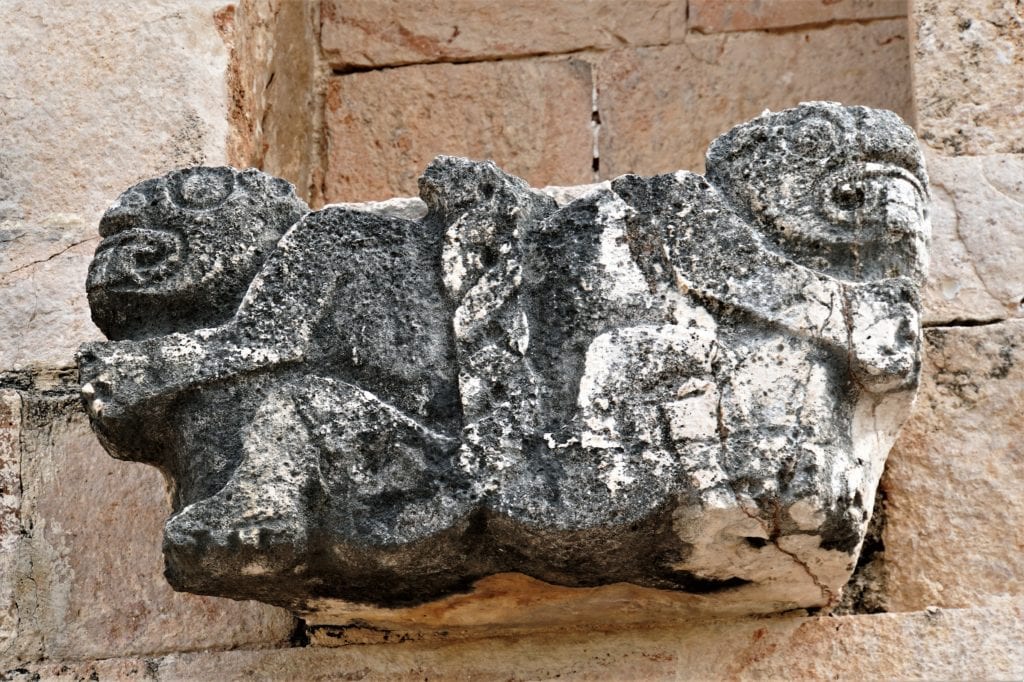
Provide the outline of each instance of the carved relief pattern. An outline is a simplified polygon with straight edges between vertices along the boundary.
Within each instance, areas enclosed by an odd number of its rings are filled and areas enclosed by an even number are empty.
[[[286,183],[253,170],[194,167],[128,189],[102,219],[100,244],[87,283],[94,319],[111,341],[82,347],[82,393],[97,435],[113,456],[158,465],[174,483],[174,514],[165,526],[167,577],[178,589],[301,606],[322,597],[394,606],[428,600],[465,588],[480,577],[511,570],[570,587],[619,582],[702,594],[763,588],[776,609],[832,603],[856,561],[886,454],[916,392],[920,362],[918,290],[927,268],[928,190],[922,158],[912,132],[891,112],[812,102],[740,125],[711,144],[705,177],[682,171],[648,178],[628,174],[563,206],[490,163],[439,156],[419,180],[428,214],[417,221],[336,206],[311,213]]]

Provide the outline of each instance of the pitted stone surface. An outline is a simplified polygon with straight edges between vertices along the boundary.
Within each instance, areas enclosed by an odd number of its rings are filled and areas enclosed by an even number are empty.
[[[926,272],[928,184],[914,134],[891,112],[814,102],[745,123],[715,141],[708,153],[706,178],[682,171],[650,178],[624,176],[574,199],[557,201],[489,163],[439,156],[418,182],[428,213],[418,220],[340,205],[309,213],[282,182],[252,171],[197,167],[143,183],[125,193],[101,221],[103,238],[88,279],[94,319],[112,341],[84,346],[80,355],[83,397],[101,441],[113,456],[156,464],[177,483],[164,543],[168,579],[177,589],[271,602],[307,612],[332,599],[381,607],[408,607],[459,592],[486,576],[515,572],[568,588],[622,583],[713,597],[742,610],[768,611],[833,604],[855,563],[885,457],[916,392],[920,363],[918,288]]]

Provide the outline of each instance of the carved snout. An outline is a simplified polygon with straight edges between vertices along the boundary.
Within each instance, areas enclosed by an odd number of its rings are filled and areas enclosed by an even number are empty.
[[[87,281],[87,291],[103,288],[121,290],[128,289],[137,289],[158,284],[177,272],[183,266],[185,245],[181,235],[171,231],[136,228],[122,231],[104,239],[98,248],[89,270]]]
[[[825,213],[834,224],[860,231],[867,229],[878,234],[860,236],[896,242],[906,236],[922,236],[926,226],[926,213],[927,197],[921,182],[911,173],[900,167],[888,164],[863,163],[826,178],[821,187],[821,204]]]

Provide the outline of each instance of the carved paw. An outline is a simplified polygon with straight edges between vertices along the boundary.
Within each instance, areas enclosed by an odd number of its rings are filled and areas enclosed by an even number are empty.
[[[117,399],[115,387],[122,384],[113,343],[90,343],[82,346],[77,355],[81,385],[80,397],[87,412],[92,420],[101,421],[115,418],[123,411],[123,407]]]
[[[266,491],[266,495],[256,499],[230,483],[224,490],[210,498],[191,504],[169,519],[165,526],[164,550],[172,555],[203,557],[228,557],[227,561],[235,565],[233,570],[254,576],[290,569],[299,564],[308,551],[308,537],[307,522],[292,498],[282,499],[283,504],[274,504],[281,491]]]
[[[884,392],[913,387],[916,383],[919,366],[920,342],[920,318],[916,291],[914,285],[903,277],[873,283],[856,289],[851,300],[852,322],[853,370],[858,380],[873,391]]]
[[[159,351],[152,342],[117,341],[113,342],[84,344],[79,350],[78,361],[81,385],[81,396],[87,412],[95,422],[110,423],[132,416],[142,416],[140,411],[149,407],[155,397],[162,393],[164,382],[159,374],[159,363],[153,361]]]

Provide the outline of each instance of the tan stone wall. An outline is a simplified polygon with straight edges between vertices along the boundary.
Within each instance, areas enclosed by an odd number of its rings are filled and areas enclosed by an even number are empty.
[[[633,172],[649,174],[684,169],[702,171],[707,143],[727,129],[768,109],[781,109],[808,100],[838,100],[892,109],[912,120],[906,3],[889,0],[856,1],[784,0],[772,2],[674,0],[597,0],[590,2],[543,2],[539,0],[422,2],[324,0],[322,15],[323,58],[329,66],[322,201],[347,202],[416,194],[416,178],[431,158],[442,153],[488,158],[537,186],[582,184]]]
[[[1024,673],[1024,331],[1024,146],[1024,16],[1015,0],[917,1],[910,12],[897,0],[514,0],[492,1],[280,0],[49,3],[9,0],[0,9],[0,272],[0,672],[0,679],[858,679],[1021,679]],[[926,144],[934,191],[932,271],[925,294],[927,359],[921,397],[889,461],[882,487],[880,530],[845,616],[790,614],[771,618],[692,623],[651,630],[623,628],[610,618],[600,630],[550,632],[484,639],[391,634],[354,628],[312,633],[312,647],[289,613],[262,605],[172,593],[161,576],[160,533],[168,508],[166,485],[150,467],[111,460],[95,441],[77,404],[73,352],[80,342],[101,338],[89,320],[82,286],[100,212],[122,189],[143,178],[190,163],[255,165],[288,178],[315,204],[415,193],[415,176],[436,152],[489,156],[535,183],[575,184],[618,174],[701,168],[704,147],[715,135],[767,107],[778,109],[814,97],[889,107],[914,121]]]

